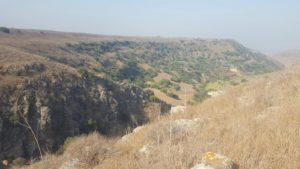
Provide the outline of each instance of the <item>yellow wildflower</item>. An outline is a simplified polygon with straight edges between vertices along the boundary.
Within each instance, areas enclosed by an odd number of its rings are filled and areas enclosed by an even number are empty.
[[[202,157],[202,161],[210,162],[215,161],[221,160],[220,159],[220,158],[218,154],[214,152],[206,152]]]

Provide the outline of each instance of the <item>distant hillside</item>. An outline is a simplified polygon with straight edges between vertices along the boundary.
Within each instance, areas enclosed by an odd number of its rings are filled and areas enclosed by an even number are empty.
[[[300,50],[289,50],[291,51],[287,51],[272,55],[271,54],[271,58],[272,58],[285,65],[286,66],[288,66],[300,64]]]
[[[30,158],[38,155],[39,151],[34,139],[32,131],[34,132],[41,144],[41,152],[57,151],[66,138],[96,130],[105,135],[120,135],[131,129],[148,121],[156,115],[168,112],[170,106],[163,101],[175,105],[181,105],[187,102],[196,103],[204,100],[210,91],[219,90],[223,85],[230,84],[235,85],[244,82],[243,76],[265,73],[278,70],[282,67],[262,54],[248,49],[233,40],[180,39],[129,37],[105,36],[99,35],[32,30],[25,30],[0,28],[0,135],[0,159],[6,158],[11,159],[22,157]],[[27,130],[28,124],[32,126],[32,130]]]
[[[12,29],[9,33],[1,33],[0,45],[11,46],[28,53],[43,57],[53,62],[69,66],[81,72],[86,71],[100,77],[117,82],[126,83],[133,83],[144,88],[154,88],[159,90],[172,99],[182,100],[178,104],[183,104],[183,100],[179,93],[186,89],[181,89],[180,86],[192,85],[193,90],[190,94],[195,96],[189,99],[190,103],[202,101],[207,96],[207,92],[213,89],[208,89],[207,85],[217,82],[221,84],[233,83],[235,84],[240,83],[244,75],[250,75],[271,72],[280,69],[281,66],[268,59],[265,55],[251,50],[232,40],[197,39],[159,38],[125,37],[105,36],[86,34],[63,33],[47,31],[19,30]],[[159,78],[163,75],[166,75],[171,78]]]

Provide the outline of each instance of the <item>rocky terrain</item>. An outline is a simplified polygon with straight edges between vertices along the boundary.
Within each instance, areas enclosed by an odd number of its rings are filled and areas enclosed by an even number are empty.
[[[200,104],[188,107],[186,111],[178,114],[165,115],[149,123],[138,127],[123,137],[107,138],[97,133],[92,133],[86,136],[75,137],[64,144],[65,149],[61,155],[47,155],[41,161],[22,167],[18,166],[14,168],[31,169],[80,169],[84,168],[101,169],[138,169],[142,168],[151,169],[163,168],[168,169],[180,168],[189,169],[222,169],[255,168],[261,169],[270,168],[279,169],[283,168],[292,169],[299,168],[300,149],[299,145],[300,133],[300,115],[299,111],[300,105],[300,66],[279,72],[258,76],[248,82],[235,87],[223,95],[210,98]]]
[[[40,152],[43,153],[57,151],[66,138],[96,130],[105,135],[119,135],[124,133],[131,128],[138,126],[148,121],[149,117],[146,115],[145,108],[159,103],[160,107],[160,112],[165,112],[169,109],[168,105],[153,97],[153,93],[142,89],[132,84],[119,84],[109,80],[98,77],[86,71],[78,71],[74,68],[22,50],[15,47],[2,45],[0,55],[0,78],[1,82],[0,87],[0,130],[1,136],[0,143],[0,159],[32,158],[40,156]],[[40,147],[39,151],[38,143]]]
[[[159,99],[152,91],[157,90],[176,100],[182,100],[177,104],[188,103],[187,99],[181,96],[188,86],[192,92],[189,103],[198,103],[209,97],[208,93],[217,89],[224,84],[231,84],[235,85],[246,82],[244,76],[266,73],[281,69],[281,65],[269,59],[261,53],[249,49],[231,40],[175,39],[104,36],[87,34],[66,33],[47,31],[11,29],[0,29],[0,158],[10,162],[42,158],[45,153],[63,153],[63,144],[67,138],[96,131],[105,136],[112,137],[120,136],[140,125],[159,119],[160,115],[170,111],[170,105]],[[187,121],[183,128],[177,125],[184,121],[162,123],[147,136],[150,147],[157,144],[168,144],[163,139],[168,133],[174,136],[176,142],[181,140],[182,134],[186,135],[197,120],[193,119],[193,123]],[[172,132],[164,131],[155,138],[153,132],[170,126]],[[74,158],[68,165],[82,164],[81,159]],[[99,148],[110,155],[116,151]],[[93,167],[100,163],[97,159]],[[95,152],[98,159],[99,152]],[[66,168],[64,164],[59,168]],[[119,151],[115,153],[125,153]]]

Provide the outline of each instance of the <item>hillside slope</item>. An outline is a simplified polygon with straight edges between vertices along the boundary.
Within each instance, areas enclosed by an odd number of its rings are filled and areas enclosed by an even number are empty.
[[[14,47],[25,52],[43,57],[51,61],[69,66],[76,69],[85,70],[97,76],[120,83],[133,83],[143,88],[154,88],[159,90],[171,98],[179,100],[178,104],[183,104],[183,99],[178,96],[178,93],[183,92],[182,86],[192,85],[194,90],[189,94],[193,96],[189,101],[193,103],[201,101],[207,97],[207,93],[211,90],[206,86],[217,81],[224,83],[240,83],[241,78],[236,78],[240,81],[235,81],[236,77],[271,72],[282,68],[282,66],[274,62],[261,53],[251,50],[232,40],[172,38],[156,38],[126,37],[108,36],[85,34],[63,33],[59,32],[11,29],[10,33],[0,33],[0,45]],[[169,76],[171,78],[159,78],[163,75]]]
[[[132,84],[120,84],[94,75],[85,70],[80,71],[75,67],[53,61],[37,54],[31,53],[19,47],[11,45],[0,45],[0,150],[0,159],[34,158],[39,156],[39,151],[43,153],[56,151],[66,138],[96,130],[106,135],[122,135],[130,128],[140,125],[149,120],[145,110],[146,108],[156,104],[159,105],[160,112],[165,113],[170,106],[153,97],[153,93],[142,89]],[[40,145],[40,150],[36,142],[34,137],[36,137]],[[0,35],[0,42],[4,41]],[[14,43],[18,43],[18,40],[13,40]],[[31,47],[36,44],[30,44]]]
[[[259,53],[246,48],[234,41],[228,40],[179,39],[155,38],[121,37],[46,31],[10,29],[9,31],[0,31],[0,150],[0,159],[12,160],[19,157],[28,159],[37,157],[40,151],[44,153],[57,151],[66,138],[93,131],[97,131],[105,135],[114,136],[123,134],[128,130],[144,123],[169,110],[170,106],[155,96],[153,92],[149,91],[154,89],[165,94],[166,98],[173,98],[178,106],[188,102],[188,97],[192,103],[203,101],[211,90],[216,90],[223,84],[234,82],[236,84],[243,81],[242,76],[264,73],[279,70],[281,66]],[[41,143],[40,150],[37,142]],[[192,92],[186,94],[187,89]]]
[[[236,87],[222,96],[211,98],[198,105],[189,108],[188,113],[179,115],[166,116],[158,120],[139,128],[135,129],[133,133],[119,139],[110,139],[104,138],[95,133],[87,136],[83,136],[76,138],[70,143],[66,144],[66,148],[63,155],[55,156],[54,155],[48,156],[43,160],[23,169],[43,169],[72,168],[115,169],[125,168],[136,169],[140,168],[151,169],[163,168],[167,169],[180,168],[184,168],[188,169],[201,161],[202,155],[206,152],[214,152],[223,154],[232,159],[238,168],[257,169],[264,169],[268,168],[277,169],[295,169],[300,167],[300,149],[299,145],[300,139],[300,82],[299,78],[300,74],[300,67],[297,66],[284,71],[261,76],[251,82]]]

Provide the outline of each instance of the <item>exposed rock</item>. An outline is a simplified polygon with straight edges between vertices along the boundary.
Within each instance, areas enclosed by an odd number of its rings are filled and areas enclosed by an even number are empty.
[[[184,106],[172,106],[170,112],[170,114],[178,114],[185,113],[186,109],[186,107]]]
[[[132,132],[125,135],[117,142],[122,144],[123,143],[130,143],[131,140],[134,136],[136,134],[144,128],[144,126],[139,126],[135,128]]]
[[[122,86],[105,80],[100,78],[86,79],[67,73],[60,73],[62,74],[43,75],[27,80],[17,86],[7,85],[0,85],[0,150],[0,159],[13,159],[19,157],[33,157],[38,155],[38,150],[32,134],[28,129],[20,124],[24,124],[26,119],[38,137],[42,150],[47,150],[56,151],[66,138],[96,130],[100,131],[102,134],[111,135],[117,135],[124,134],[126,129],[135,127],[144,123],[147,119],[144,113],[144,109],[151,93],[145,91],[133,85]]]
[[[198,124],[202,123],[203,119],[195,118],[197,119],[180,119],[172,121],[164,122],[159,123],[158,125],[149,131],[147,135],[148,139],[150,139],[154,142],[158,143],[162,141],[162,140],[166,140],[170,139],[175,140],[180,138],[187,134]]]
[[[76,157],[75,159],[72,159],[67,161],[60,166],[59,169],[72,169],[76,168],[77,164],[78,166],[80,162],[79,161]]]
[[[214,97],[222,95],[224,95],[225,91],[220,90],[218,91],[211,91],[207,93],[209,96]]]
[[[202,163],[198,164],[191,168],[192,169],[216,169],[208,165],[203,164],[205,163]]]
[[[208,152],[204,154],[202,158],[202,162],[199,164],[198,164],[191,168],[192,169],[235,169],[236,167],[235,165],[231,159],[222,155],[212,152]]]
[[[198,118],[194,118],[196,119],[180,119],[172,121],[164,122],[162,122],[158,124],[153,128],[147,131],[146,132],[145,136],[149,143],[143,146],[139,149],[137,153],[142,156],[146,155],[146,156],[150,154],[154,147],[158,145],[167,140],[172,140],[172,142],[175,142],[187,134],[191,131],[193,131],[193,128],[197,125],[201,124],[206,120]],[[122,137],[119,141],[119,143],[123,143],[132,144],[133,142],[132,138],[133,139],[136,134],[143,130],[144,126],[141,126],[136,128],[133,132],[126,135]]]

